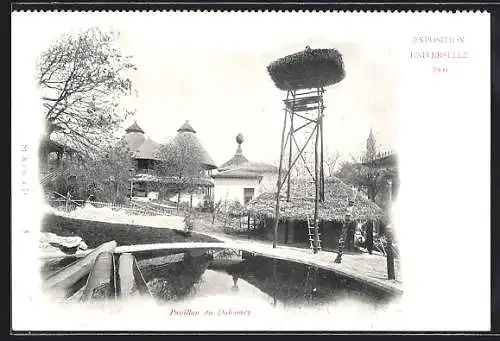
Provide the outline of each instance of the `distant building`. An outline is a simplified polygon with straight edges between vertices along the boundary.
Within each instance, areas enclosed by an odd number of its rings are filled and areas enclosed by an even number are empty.
[[[227,200],[232,201],[237,201],[242,204],[246,204],[261,192],[267,187],[274,186],[276,182],[278,169],[275,166],[263,163],[250,162],[243,154],[241,146],[244,141],[243,134],[237,134],[236,141],[238,146],[234,156],[218,168],[218,173],[212,176],[214,180],[214,202]]]
[[[45,137],[40,141],[39,150],[40,172],[43,174],[63,168],[67,168],[68,165],[74,162],[81,163],[83,158],[80,152],[73,148],[61,143]]]
[[[194,178],[188,179],[188,186],[192,187],[196,187],[197,190],[188,195],[178,195],[169,199],[172,201],[190,203],[194,206],[198,206],[201,202],[213,202],[213,191],[214,183],[211,177],[212,171],[218,168],[196,135],[196,131],[188,121],[184,121],[186,122],[177,130],[177,134],[170,143],[174,150],[183,151],[188,151],[190,160],[193,161],[200,166],[201,172]],[[180,179],[173,173],[165,180],[174,185],[181,186],[185,183],[184,179]]]
[[[132,196],[139,197],[148,197],[152,199],[158,199],[158,192],[157,188],[150,188],[151,181],[143,181],[143,176],[148,175],[150,176],[149,180],[158,180],[156,177],[155,167],[161,162],[157,154],[161,147],[161,144],[145,136],[145,132],[135,121],[131,126],[126,129],[126,133],[123,139],[129,149],[133,165],[133,184]]]
[[[39,167],[40,183],[45,190],[53,187],[54,181],[59,178],[64,178],[68,179],[71,175],[71,168],[77,167],[82,167],[85,161],[84,153],[66,144],[56,140],[46,135],[44,135],[39,144]],[[61,129],[56,125],[54,125],[54,132]]]
[[[397,167],[397,154],[391,150],[387,150],[383,152],[377,151],[376,143],[372,129],[370,129],[369,135],[366,142],[366,150],[360,160],[361,164],[372,167],[381,169]]]
[[[157,170],[164,162],[159,154],[163,145],[145,136],[144,130],[135,122],[130,127],[126,129],[126,134],[123,139],[126,143],[130,151],[134,166],[132,182],[134,197],[142,197],[152,199],[159,199],[162,193],[168,196],[173,193],[175,193],[180,186],[184,185],[184,180],[172,175],[172,176],[159,175]],[[212,170],[217,168],[211,158],[195,135],[197,133],[187,121],[177,130],[177,134],[170,143],[175,144],[181,144],[193,155],[195,155],[203,170],[204,174],[200,174],[199,179],[192,180],[193,184],[201,188],[205,198],[211,198],[213,182],[210,176]],[[164,172],[168,173],[167,168]]]
[[[158,153],[162,145],[159,143],[145,136],[145,133],[141,127],[135,121],[130,127],[125,130],[126,134],[123,138],[127,145],[131,153],[131,156],[134,162],[135,172],[137,174],[155,174],[154,169],[161,161],[158,155]]]
[[[380,181],[384,181],[388,179],[392,179],[392,194],[393,199],[396,195],[399,187],[399,179],[398,175],[399,171],[398,162],[398,156],[396,152],[391,150],[387,150],[382,152],[376,150],[375,141],[372,130],[371,129],[367,141],[367,149],[360,161],[360,164],[369,167],[374,170],[376,170],[380,177]],[[387,204],[385,202],[387,198],[382,193],[374,200],[379,206],[383,207]]]

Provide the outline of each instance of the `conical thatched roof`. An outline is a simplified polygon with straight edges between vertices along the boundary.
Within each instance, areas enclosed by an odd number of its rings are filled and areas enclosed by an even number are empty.
[[[208,170],[213,169],[217,169],[217,167],[212,159],[208,153],[204,148],[201,143],[196,136],[194,130],[187,121],[179,130],[178,128],[178,133],[175,137],[170,143],[174,145],[182,146],[182,148],[187,148],[191,154],[191,156],[195,157],[198,161],[204,168]]]
[[[134,151],[133,152],[133,157],[137,159],[138,159],[161,160],[158,154],[161,147],[161,144],[149,138],[148,138],[144,140],[144,142]]]
[[[189,124],[189,121],[187,121],[176,131],[179,132],[187,132],[196,133],[196,132],[193,127]]]
[[[125,137],[124,135],[123,139],[124,141],[131,152],[134,153],[138,150],[141,145],[145,142],[146,138],[144,134],[144,132],[142,128],[141,129],[135,120],[134,123],[124,131],[126,131]]]
[[[290,202],[286,202],[286,190],[282,190],[280,205],[280,217],[286,219],[307,220],[307,217],[313,219],[314,212],[315,196],[315,191],[314,184],[308,179],[306,180],[296,180],[292,181],[291,194],[291,198]],[[325,203],[319,203],[318,216],[320,220],[344,222],[347,211],[348,200],[352,195],[352,188],[337,178],[325,179]],[[275,217],[276,193],[263,193],[248,203],[247,207],[250,213],[258,216],[271,218]],[[353,219],[358,221],[371,220],[376,220],[384,218],[384,214],[381,208],[369,200],[357,195],[353,211]]]
[[[136,121],[134,121],[134,123],[124,131],[128,132],[126,133],[132,132],[136,132],[144,134],[144,132],[142,128],[138,125]]]
[[[126,129],[126,133],[123,139],[131,153],[133,158],[140,159],[159,160],[158,153],[161,147],[161,144],[144,135],[143,129],[135,121],[130,127]]]
[[[144,135],[144,134],[136,132],[128,132],[123,138],[124,141],[131,152],[136,152],[146,139]]]

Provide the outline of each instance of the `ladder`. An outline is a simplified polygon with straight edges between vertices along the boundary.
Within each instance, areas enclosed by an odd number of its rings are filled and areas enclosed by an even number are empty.
[[[314,239],[315,235],[314,232],[315,226],[313,223],[311,226],[311,220],[309,216],[307,216],[308,231],[308,235],[310,244],[310,248],[314,250]],[[321,244],[321,235],[318,230],[318,250],[320,250],[322,249]]]

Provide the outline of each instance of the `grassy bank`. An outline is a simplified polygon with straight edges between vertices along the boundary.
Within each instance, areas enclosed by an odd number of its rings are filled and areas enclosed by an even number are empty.
[[[120,224],[86,220],[68,218],[52,214],[48,214],[42,219],[41,232],[50,232],[62,236],[81,236],[90,248],[94,248],[102,243],[113,240],[119,245],[148,244],[156,243],[177,242],[216,242],[219,240],[193,232],[187,236],[183,231],[179,231],[166,228],[159,228],[124,224]]]

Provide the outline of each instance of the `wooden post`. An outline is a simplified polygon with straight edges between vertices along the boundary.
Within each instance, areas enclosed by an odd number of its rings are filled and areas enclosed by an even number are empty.
[[[118,182],[116,181],[114,182],[115,196],[114,203],[116,204],[118,200],[119,193],[118,186]]]
[[[345,217],[345,222],[343,223],[341,233],[338,240],[338,253],[336,258],[333,263],[341,263],[342,259],[343,252],[345,245],[345,243],[348,238],[349,232],[348,233],[349,225],[352,221],[352,215],[354,203],[356,198],[357,192],[355,193],[353,193],[353,197],[348,199],[348,204],[347,211]],[[353,192],[354,192],[354,188],[353,187]]]
[[[335,258],[334,263],[336,263],[340,264],[342,260],[343,251],[344,247],[344,237],[345,225],[345,221],[342,225],[340,233],[338,240],[338,251],[336,259]]]
[[[347,248],[349,252],[353,252],[354,250],[354,240],[355,226],[355,222],[351,221],[348,225],[347,232]]]
[[[276,248],[276,245],[278,237],[279,212],[280,204],[279,206],[280,200],[281,180],[282,170],[282,166],[284,155],[284,143],[286,127],[288,113],[285,108],[284,120],[282,134],[280,153],[280,158],[278,172],[277,188],[276,195],[275,219],[274,225],[273,248]]]
[[[314,217],[314,235],[313,252],[318,254],[319,241],[318,228],[318,205],[320,192],[319,191],[320,184],[318,163],[319,163],[318,153],[319,133],[320,135],[319,129],[316,129],[316,135],[314,151],[315,165],[315,174],[314,178],[315,184],[315,194]],[[318,119],[317,124],[319,124],[319,114]]]
[[[67,194],[66,203],[66,210],[68,213],[69,209],[70,193],[68,190]]]
[[[389,217],[389,221],[386,227],[386,232],[387,248],[386,252],[387,256],[387,272],[389,280],[395,280],[394,258],[392,244],[393,238],[392,233],[393,233],[392,229],[392,225],[390,221],[390,214]],[[388,212],[390,212],[390,207],[392,199],[392,181],[390,178],[388,181],[389,198],[388,203]]]
[[[290,133],[289,140],[289,148],[288,169],[287,190],[287,194],[286,199],[288,203],[290,200],[290,196],[291,178],[292,172],[291,174],[292,160],[292,149],[293,129],[293,119],[294,113],[292,112],[290,116],[290,130],[289,135]],[[294,102],[293,106],[295,106],[295,93],[292,93],[293,98]]]
[[[273,259],[273,301],[273,306],[276,306],[277,304],[277,295],[279,283],[278,284],[277,269],[277,260],[275,259]]]
[[[323,132],[323,118],[322,114],[323,110],[323,104],[321,100],[321,104],[319,109],[320,115],[321,115],[319,119],[320,129],[321,144],[320,157],[320,199],[323,203],[325,199],[324,194],[325,196],[324,171],[324,153]],[[318,88],[318,96],[320,96],[320,92]]]
[[[367,249],[369,254],[372,254],[373,246],[373,238],[374,226],[375,222],[373,221],[367,223],[367,234],[366,239]]]
[[[287,219],[285,225],[284,242],[284,244],[287,244],[288,242],[288,237],[290,221],[291,220]]]

